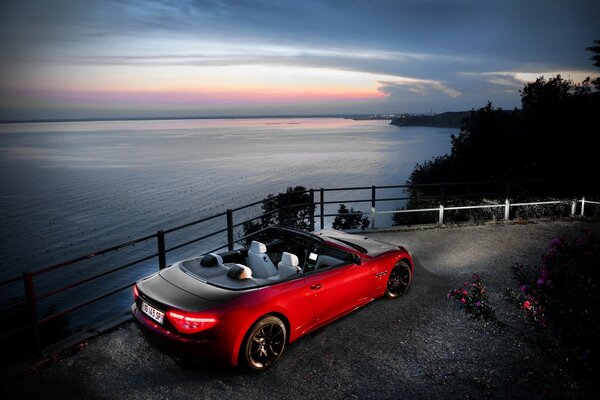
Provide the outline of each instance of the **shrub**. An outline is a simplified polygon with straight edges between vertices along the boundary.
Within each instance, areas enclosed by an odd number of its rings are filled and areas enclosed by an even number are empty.
[[[499,327],[503,325],[496,317],[495,311],[488,303],[488,299],[487,290],[483,284],[478,274],[472,274],[472,281],[467,281],[463,283],[463,287],[455,289],[448,293],[446,297],[454,299],[471,319],[478,319],[482,320],[486,323]]]
[[[521,310],[524,319],[535,328],[550,331],[558,339],[559,351],[571,370],[583,379],[586,383],[590,383],[594,372],[599,372],[600,360],[596,344],[600,339],[600,240],[597,234],[588,230],[585,235],[572,241],[561,237],[552,240],[540,266],[530,266],[515,264],[513,270],[519,289],[511,293]]]
[[[370,222],[368,217],[363,215],[363,213],[352,208],[348,209],[345,204],[340,204],[340,205],[336,213],[341,214],[336,216],[331,226],[335,229],[357,229],[359,228],[364,229],[368,227]]]
[[[263,201],[261,207],[263,214],[257,221],[248,221],[243,224],[244,237],[272,225],[282,225],[301,230],[308,230],[310,226],[310,217],[315,207],[310,196],[305,187],[301,186],[287,188],[286,192],[277,195],[269,194]],[[247,239],[248,244],[251,239]],[[256,236],[257,240],[260,235]]]
[[[599,383],[595,378],[600,370],[600,356],[596,346],[600,339],[600,257],[600,237],[589,229],[584,236],[571,240],[560,237],[550,241],[547,251],[542,257],[542,264],[538,266],[515,264],[512,268],[518,288],[509,292],[526,324],[534,329],[548,340],[544,342],[535,342],[567,368],[576,383],[585,387],[598,387]],[[474,274],[471,282],[465,282],[462,287],[448,292],[448,298],[453,298],[472,319],[480,319],[500,327],[510,327],[497,319],[493,309],[487,303],[486,290],[478,275]],[[511,327],[513,332],[518,331]]]

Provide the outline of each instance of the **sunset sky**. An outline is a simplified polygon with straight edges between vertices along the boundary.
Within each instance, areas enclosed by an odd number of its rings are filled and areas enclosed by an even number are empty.
[[[63,1],[1,0],[0,5],[0,120],[82,118],[373,113],[438,112],[482,107],[488,100],[500,107],[511,108],[519,105],[519,88],[540,75],[551,76],[559,73],[576,81],[597,73],[584,49],[600,38],[600,1],[483,1],[479,0],[451,1],[418,0],[406,1],[329,1],[191,0],[171,1],[95,0]]]

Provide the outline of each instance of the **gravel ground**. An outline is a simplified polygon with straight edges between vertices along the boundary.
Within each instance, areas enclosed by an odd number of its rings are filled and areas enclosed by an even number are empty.
[[[446,293],[477,272],[486,284],[502,318],[518,325],[510,305],[503,299],[504,288],[512,284],[510,266],[517,262],[538,264],[549,240],[559,235],[573,236],[590,224],[577,221],[557,221],[525,224],[487,225],[450,228],[371,233],[371,237],[406,246],[416,259],[415,278],[410,293],[397,300],[380,299],[290,345],[283,359],[271,370],[261,374],[248,373],[237,369],[219,369],[200,367],[193,370],[182,370],[168,357],[152,349],[138,334],[132,323],[126,324],[81,346],[81,350],[3,384],[2,397],[9,399],[40,398],[122,399],[265,398],[341,399],[388,398],[505,398],[570,397],[561,384],[562,376],[545,354],[511,333],[498,333],[477,322],[472,322],[446,299]]]

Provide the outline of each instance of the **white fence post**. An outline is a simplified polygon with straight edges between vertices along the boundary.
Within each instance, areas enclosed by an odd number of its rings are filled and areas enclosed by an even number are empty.
[[[585,196],[582,196],[581,205],[581,214],[579,215],[584,216],[585,199]]]
[[[508,198],[506,198],[505,203],[504,216],[504,220],[509,220],[510,214],[510,202]]]
[[[439,212],[439,217],[438,221],[439,225],[443,225],[444,219],[444,206],[442,205],[440,205]]]
[[[574,216],[576,212],[577,199],[576,199],[572,202],[571,209],[571,215]]]
[[[371,220],[370,227],[371,229],[375,229],[376,225],[375,218],[376,220],[376,186],[372,186],[371,189]]]
[[[375,228],[376,224],[375,220],[376,218],[376,209],[375,207],[371,207],[371,219],[370,228],[373,229]]]

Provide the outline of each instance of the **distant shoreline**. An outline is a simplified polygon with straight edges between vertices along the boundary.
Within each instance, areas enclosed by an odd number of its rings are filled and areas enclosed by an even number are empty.
[[[172,117],[117,117],[95,118],[75,118],[71,119],[67,118],[47,119],[15,120],[0,120],[0,124],[40,123],[65,122],[100,122],[123,121],[152,121],[185,120],[206,120],[229,119],[290,119],[295,118],[299,119],[322,118],[322,119],[331,118],[349,119],[364,120],[369,119],[370,114],[332,114],[330,115],[267,115],[245,116],[226,116],[194,116]]]
[[[461,128],[462,120],[470,115],[470,111],[461,111],[457,112],[449,112],[433,115],[413,115],[391,119],[390,125],[403,126],[423,126],[432,127],[455,128]]]
[[[455,128],[460,128],[462,119],[470,114],[469,110],[459,112],[449,112],[433,115],[407,115],[399,117],[385,116],[380,116],[376,114],[355,114],[297,115],[262,115],[246,116],[234,115],[212,116],[183,116],[179,117],[175,116],[171,117],[166,116],[160,117],[117,117],[95,118],[66,118],[44,119],[16,120],[0,120],[0,125],[38,123],[94,122],[160,121],[201,120],[231,120],[254,119],[328,119],[332,118],[339,119],[348,119],[356,121],[364,121],[387,120],[391,121],[389,125],[404,126],[421,126]]]

